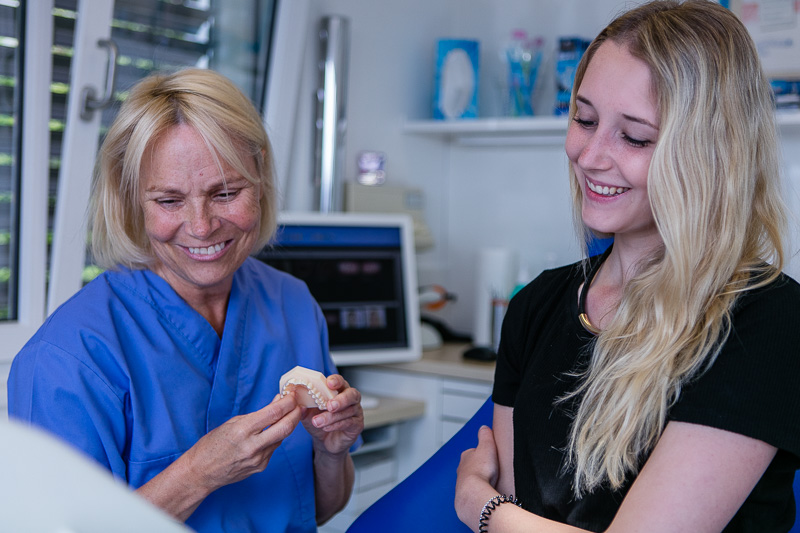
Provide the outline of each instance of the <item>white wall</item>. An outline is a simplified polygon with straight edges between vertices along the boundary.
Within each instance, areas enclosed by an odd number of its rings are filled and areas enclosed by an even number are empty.
[[[525,28],[530,34],[543,35],[551,48],[559,35],[593,36],[617,13],[634,2],[618,0],[423,0],[386,1],[374,0],[319,0],[311,3],[312,21],[333,13],[351,19],[351,42],[345,172],[346,180],[356,175],[356,154],[363,150],[379,150],[387,153],[387,179],[392,183],[422,187],[426,196],[426,217],[437,244],[433,250],[419,254],[420,283],[439,283],[458,295],[458,301],[439,313],[456,330],[471,331],[475,257],[478,250],[491,245],[515,248],[533,276],[550,263],[568,263],[579,257],[579,248],[574,238],[569,205],[566,160],[561,146],[473,147],[403,132],[405,121],[431,117],[435,41],[443,37],[473,38],[481,41],[480,113],[484,116],[498,115],[500,98],[497,81],[502,69],[498,53],[512,28]],[[291,210],[311,209],[311,183],[313,156],[313,103],[316,80],[317,47],[313,33],[307,51],[289,177],[289,187],[284,191],[286,207]],[[549,114],[554,97],[552,60],[543,67],[537,113]],[[794,133],[786,148],[800,187],[800,135]]]

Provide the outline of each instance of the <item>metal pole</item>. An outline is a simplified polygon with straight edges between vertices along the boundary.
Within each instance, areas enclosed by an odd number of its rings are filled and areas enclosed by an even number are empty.
[[[349,21],[345,18],[337,16],[330,16],[323,19],[320,30],[321,58],[319,65],[320,74],[317,95],[315,158],[315,208],[321,212],[342,211],[342,182],[344,141],[346,130],[346,100],[349,54]]]

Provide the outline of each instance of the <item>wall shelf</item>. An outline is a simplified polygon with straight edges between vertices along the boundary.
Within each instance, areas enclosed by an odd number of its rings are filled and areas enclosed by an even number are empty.
[[[433,137],[468,146],[555,146],[564,144],[568,123],[567,117],[543,116],[527,118],[514,118],[500,117],[454,120],[408,120],[403,128],[406,134]],[[781,111],[776,114],[780,134],[797,134],[800,130],[800,111]]]
[[[455,120],[415,120],[406,122],[404,131],[409,134],[434,137],[464,145],[477,146],[526,146],[535,145],[556,146],[564,143],[567,127],[567,117],[543,116],[542,117],[520,118],[499,117]]]

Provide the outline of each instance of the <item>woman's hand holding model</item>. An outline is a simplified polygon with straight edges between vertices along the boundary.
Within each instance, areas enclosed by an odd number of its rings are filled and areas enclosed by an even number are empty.
[[[326,384],[331,390],[340,391],[335,397],[327,402],[327,410],[322,411],[316,408],[308,408],[302,419],[303,425],[313,439],[315,472],[326,474],[322,476],[318,475],[316,481],[317,503],[317,514],[321,522],[330,517],[330,509],[340,509],[347,501],[350,493],[339,489],[352,486],[354,478],[354,469],[351,461],[346,462],[342,460],[349,457],[348,450],[356,441],[364,428],[364,419],[360,393],[357,389],[351,388],[345,379],[340,375],[327,376]],[[326,484],[326,479],[341,479],[348,481],[343,484]]]
[[[340,375],[327,376],[326,384],[331,390],[338,391],[337,396],[327,402],[327,410],[321,410],[314,408],[308,409],[302,419],[303,425],[314,439],[314,448],[315,452],[337,455],[346,452],[355,442],[363,429],[363,410],[361,406],[361,396],[358,390],[350,387],[346,380]]]
[[[266,469],[273,452],[294,430],[301,420],[303,408],[298,406],[292,393],[283,398],[279,397],[259,411],[233,417],[201,438],[197,443],[149,483],[138,489],[138,493],[181,521],[186,520],[196,508],[209,494],[226,485],[237,482]]]

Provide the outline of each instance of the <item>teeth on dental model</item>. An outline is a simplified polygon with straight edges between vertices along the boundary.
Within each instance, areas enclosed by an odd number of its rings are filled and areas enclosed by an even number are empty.
[[[328,388],[326,382],[326,377],[321,373],[305,367],[297,366],[282,376],[280,380],[281,397],[294,390],[299,404],[308,407],[316,407],[322,410],[327,410],[327,402],[336,396],[337,392]]]

